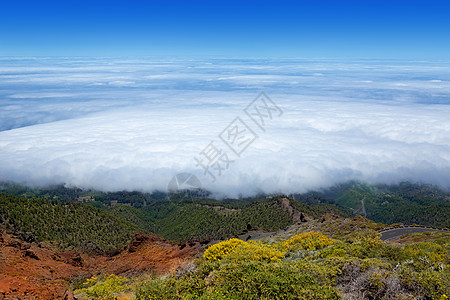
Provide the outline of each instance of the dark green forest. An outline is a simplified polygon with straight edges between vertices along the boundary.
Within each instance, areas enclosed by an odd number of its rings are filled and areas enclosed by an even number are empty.
[[[441,228],[450,227],[450,198],[448,193],[432,186],[404,183],[393,186],[372,186],[353,182],[324,191],[293,196],[289,201],[291,211],[282,204],[284,196],[267,197],[263,195],[254,198],[214,200],[206,197],[198,198],[190,198],[182,193],[177,194],[128,192],[105,193],[61,186],[50,187],[46,189],[35,189],[19,185],[0,184],[0,221],[2,226],[40,241],[51,241],[57,246],[63,248],[77,248],[93,252],[114,253],[122,249],[133,237],[136,232],[155,233],[174,242],[193,240],[213,240],[226,239],[243,233],[249,230],[273,231],[284,228],[298,221],[293,219],[292,210],[300,212],[309,218],[319,218],[323,215],[330,214],[347,217],[357,213],[375,221],[387,224],[398,223],[428,225]]]
[[[352,212],[360,214],[376,222],[380,222],[385,224],[402,223],[408,225],[416,224],[421,225],[432,226],[440,228],[450,228],[450,192],[442,190],[434,186],[428,185],[413,184],[404,182],[398,185],[393,185],[389,186],[385,185],[371,186],[360,183],[352,183],[345,185],[339,186],[325,193],[328,197],[333,198],[335,204],[350,209]]]
[[[72,248],[81,249],[88,252],[112,254],[122,249],[131,238],[137,229],[134,225],[113,216],[105,212],[87,205],[71,201],[65,202],[36,198],[26,198],[0,194],[0,224],[10,230],[23,236],[30,241],[52,241],[56,247],[65,249]]]

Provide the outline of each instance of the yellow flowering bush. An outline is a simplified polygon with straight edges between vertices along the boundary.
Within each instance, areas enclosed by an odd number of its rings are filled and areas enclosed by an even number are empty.
[[[449,245],[441,245],[433,243],[427,242],[419,242],[419,243],[408,245],[404,248],[404,251],[408,256],[413,258],[415,267],[419,269],[423,269],[438,270],[443,268],[442,263],[449,260]]]
[[[287,240],[282,240],[276,243],[250,241],[246,242],[238,239],[232,239],[221,242],[206,249],[202,259],[198,261],[197,269],[180,277],[158,278],[141,284],[136,292],[136,299],[306,299],[341,299],[336,286],[356,299],[371,298],[380,299],[387,295],[395,295],[398,299],[425,298],[435,300],[446,300],[450,294],[448,255],[450,246],[445,239],[434,242],[424,242],[401,245],[386,243],[380,243],[379,234],[371,230],[362,229],[352,234],[348,234],[350,243],[332,239],[319,232],[307,232],[296,235]],[[353,278],[359,278],[356,283]]]
[[[253,241],[247,242],[235,238],[213,245],[206,250],[203,256],[205,259],[213,261],[217,260],[226,259],[237,261],[259,261],[263,260],[270,261],[279,261],[284,257],[284,253],[277,249],[269,245],[266,245],[260,242],[255,242]]]
[[[215,244],[206,249],[203,255],[204,258],[208,260],[214,261],[215,260],[220,260],[222,259],[231,252],[237,247],[247,242],[245,242],[241,240],[236,238],[234,238]]]
[[[346,239],[354,242],[365,243],[372,245],[377,245],[382,244],[381,238],[381,234],[373,230],[369,229],[360,229],[362,230],[357,230],[348,235]]]
[[[417,279],[418,283],[423,287],[427,295],[432,297],[432,299],[445,299],[447,293],[449,292],[450,288],[448,285],[448,277],[440,273],[435,271],[427,270],[418,274]]]
[[[100,280],[95,276],[88,279],[84,283],[87,287],[82,289],[76,290],[75,293],[85,294],[86,296],[93,297],[100,299],[115,299],[114,294],[122,292],[126,290],[129,279],[111,274],[104,280]]]
[[[301,250],[317,250],[326,247],[335,243],[336,241],[329,238],[320,232],[306,232],[294,236],[287,240],[280,243],[279,246],[282,251],[291,252],[295,252]]]
[[[280,261],[285,255],[285,253],[269,245],[262,244],[261,242],[250,241],[249,243],[245,242],[238,247],[235,248],[228,256],[231,260],[236,261],[263,261],[261,260],[270,261]]]

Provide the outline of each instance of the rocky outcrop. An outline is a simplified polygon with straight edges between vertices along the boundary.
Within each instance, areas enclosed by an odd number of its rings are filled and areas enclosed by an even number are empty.
[[[287,210],[292,217],[293,221],[293,224],[297,224],[301,222],[308,222],[307,217],[304,213],[297,210],[291,205],[290,201],[294,201],[286,197],[285,197],[281,199],[281,207],[286,210]]]

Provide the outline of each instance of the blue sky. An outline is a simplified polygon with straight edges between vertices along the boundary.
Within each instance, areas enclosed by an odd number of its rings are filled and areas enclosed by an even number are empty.
[[[0,56],[191,56],[294,57],[395,58],[420,59],[448,59],[450,51],[450,3],[446,1],[242,1],[74,1],[38,1],[4,0],[0,2]]]

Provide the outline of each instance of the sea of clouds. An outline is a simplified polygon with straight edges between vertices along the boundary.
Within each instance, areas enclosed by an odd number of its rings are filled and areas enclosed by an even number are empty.
[[[0,58],[0,180],[35,185],[63,184],[106,191],[133,190],[145,191],[166,190],[170,180],[178,173],[187,172],[196,175],[204,187],[219,196],[251,195],[257,193],[291,193],[323,188],[350,180],[360,180],[372,183],[396,183],[405,180],[439,185],[450,189],[450,62],[443,61],[262,59],[63,58]],[[238,157],[218,136],[238,116],[258,137]],[[283,112],[267,119],[263,130],[242,111],[261,93],[265,92]],[[215,181],[194,159],[212,143],[232,161],[219,175],[216,171]]]

